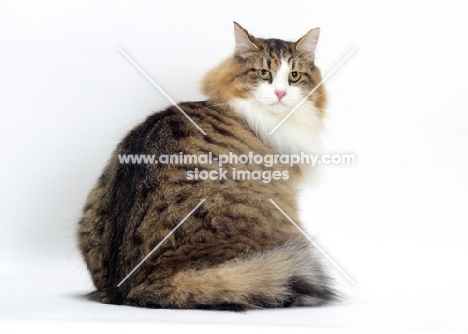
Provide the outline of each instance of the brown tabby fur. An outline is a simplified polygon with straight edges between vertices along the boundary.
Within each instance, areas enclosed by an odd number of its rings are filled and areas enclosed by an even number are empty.
[[[79,246],[102,302],[160,308],[207,308],[241,310],[248,308],[273,307],[296,305],[318,305],[332,300],[334,296],[319,262],[302,234],[268,200],[273,199],[295,222],[299,222],[296,206],[296,185],[301,179],[300,169],[279,165],[270,168],[289,171],[289,180],[280,180],[267,183],[256,180],[232,180],[230,173],[227,180],[217,181],[186,180],[187,170],[218,170],[218,165],[148,164],[120,164],[117,155],[124,154],[202,154],[212,152],[214,157],[231,152],[238,154],[275,154],[274,150],[258,138],[243,118],[229,107],[225,101],[233,97],[245,97],[258,79],[252,68],[265,67],[274,72],[279,63],[279,51],[304,73],[305,89],[312,89],[320,80],[320,73],[311,59],[301,56],[296,50],[297,43],[258,39],[248,35],[252,42],[262,50],[263,55],[238,53],[208,73],[203,83],[203,90],[209,97],[209,101],[181,103],[180,107],[206,132],[206,137],[173,106],[152,115],[128,134],[118,146],[89,196],[78,229]],[[207,199],[146,261],[136,272],[118,288],[117,284],[203,199]],[[271,170],[261,165],[250,164],[228,164],[223,169]],[[325,91],[321,88],[310,98],[322,110],[325,104]]]
[[[245,98],[248,96],[248,90],[255,88],[258,81],[258,77],[255,69],[260,69],[264,68],[274,72],[278,70],[281,62],[281,58],[285,58],[295,71],[299,71],[305,74],[295,85],[301,85],[306,92],[311,91],[321,80],[321,75],[320,70],[314,65],[314,58],[309,57],[305,54],[299,53],[296,49],[301,40],[297,42],[286,42],[276,39],[270,39],[266,40],[253,37],[245,31],[248,36],[250,41],[260,49],[241,53],[229,58],[207,73],[202,83],[202,89],[205,94],[209,96],[212,100],[224,102],[234,97]],[[314,102],[321,116],[323,117],[327,101],[324,87],[322,84],[312,95],[309,99]]]

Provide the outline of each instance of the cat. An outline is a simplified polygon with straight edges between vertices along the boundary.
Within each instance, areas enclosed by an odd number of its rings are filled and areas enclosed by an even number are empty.
[[[105,303],[157,308],[192,308],[242,311],[246,309],[322,305],[336,300],[337,294],[319,257],[303,235],[268,199],[273,200],[293,221],[299,224],[296,201],[297,191],[307,171],[301,166],[278,163],[269,168],[252,162],[233,161],[222,166],[230,177],[205,180],[187,177],[196,170],[218,171],[219,163],[157,164],[120,163],[119,157],[127,154],[163,156],[178,154],[200,155],[209,153],[216,158],[229,152],[239,155],[253,153],[257,155],[296,154],[303,152],[316,152],[326,107],[326,93],[323,86],[316,87],[321,80],[321,73],[314,63],[320,28],[313,29],[296,42],[256,38],[238,24],[234,22],[235,53],[207,74],[202,81],[202,90],[208,97],[207,101],[181,103],[149,116],[120,142],[87,199],[77,231],[79,248],[90,272],[99,299]],[[233,178],[234,171],[241,169],[245,171],[279,171],[284,178],[267,181]],[[268,134],[315,87],[315,91],[273,134]],[[153,250],[152,254],[130,275],[131,271]],[[180,224],[195,207],[193,213]],[[186,116],[198,125],[199,130]]]

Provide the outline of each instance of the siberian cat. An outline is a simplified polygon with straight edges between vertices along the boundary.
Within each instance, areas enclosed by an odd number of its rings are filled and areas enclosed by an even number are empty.
[[[325,90],[321,85],[273,134],[268,134],[321,80],[321,73],[314,63],[314,55],[319,36],[319,28],[311,30],[296,42],[255,38],[235,22],[234,26],[236,46],[234,54],[208,73],[203,81],[203,91],[208,97],[208,101],[180,103],[179,107],[207,134],[203,135],[175,105],[152,115],[130,132],[118,146],[88,197],[78,229],[78,242],[100,299],[107,303],[160,308],[198,308],[240,310],[255,308],[318,305],[334,300],[336,296],[319,259],[305,237],[268,199],[273,200],[293,221],[299,224],[296,206],[296,190],[307,171],[300,166],[290,166],[278,162],[269,167],[251,162],[232,161],[221,166],[228,173],[226,178],[201,180],[194,177],[193,171],[219,171],[217,160],[210,163],[192,162],[188,164],[122,163],[118,156],[128,154],[161,156],[179,154],[200,155],[210,153],[214,158],[231,153],[262,155],[316,153],[326,100]],[[270,181],[233,177],[235,170],[254,171],[278,171],[282,177]],[[203,199],[204,201],[168,238],[164,239]],[[159,246],[133,274],[124,279],[158,244]]]

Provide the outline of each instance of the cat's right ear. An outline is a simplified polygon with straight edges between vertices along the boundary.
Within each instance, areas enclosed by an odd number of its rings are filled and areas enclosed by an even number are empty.
[[[236,46],[235,50],[235,54],[237,55],[250,51],[257,51],[260,49],[254,44],[253,44],[247,31],[241,27],[238,23],[234,22],[234,29]]]

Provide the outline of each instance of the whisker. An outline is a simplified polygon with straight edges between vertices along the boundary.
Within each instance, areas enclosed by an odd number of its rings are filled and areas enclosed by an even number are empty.
[[[262,102],[260,110],[257,116],[255,124],[255,129],[258,129],[260,119],[262,116],[264,109],[265,106]]]

